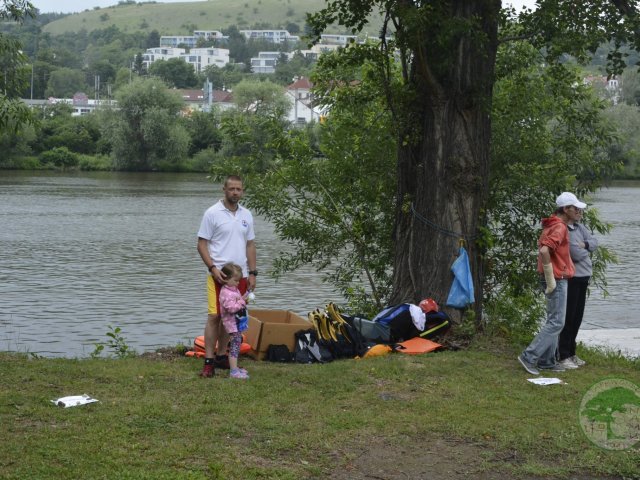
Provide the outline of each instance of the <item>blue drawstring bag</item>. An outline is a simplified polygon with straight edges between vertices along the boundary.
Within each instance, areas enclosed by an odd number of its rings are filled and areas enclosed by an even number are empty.
[[[248,328],[248,317],[247,310],[248,309],[244,308],[242,310],[238,311],[235,315],[236,322],[237,324],[237,328],[238,332],[242,332],[247,330]]]
[[[454,275],[454,279],[447,299],[446,305],[450,307],[459,308],[465,308],[470,304],[474,303],[474,290],[469,261],[468,254],[464,247],[460,247],[458,257],[451,266],[451,270]]]

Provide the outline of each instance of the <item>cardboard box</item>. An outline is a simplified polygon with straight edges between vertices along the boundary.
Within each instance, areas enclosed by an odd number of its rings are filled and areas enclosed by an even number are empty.
[[[248,308],[249,320],[248,329],[245,333],[245,341],[250,344],[252,349],[249,355],[259,360],[263,360],[266,356],[267,350],[270,344],[278,345],[285,344],[293,353],[295,345],[295,333],[299,331],[313,328],[309,321],[290,311],[282,310],[252,309]]]

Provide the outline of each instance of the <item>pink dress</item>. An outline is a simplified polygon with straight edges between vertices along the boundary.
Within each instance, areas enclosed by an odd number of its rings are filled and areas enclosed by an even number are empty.
[[[221,288],[219,300],[221,311],[221,316],[224,327],[227,333],[229,334],[238,332],[235,313],[246,307],[246,303],[242,295],[237,287],[232,287],[225,285]]]

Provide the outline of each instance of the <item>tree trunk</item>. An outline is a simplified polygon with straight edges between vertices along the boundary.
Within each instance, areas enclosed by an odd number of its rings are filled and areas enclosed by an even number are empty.
[[[453,278],[450,268],[462,243],[468,251],[475,290],[475,309],[480,319],[483,279],[482,250],[478,243],[479,226],[485,225],[483,211],[488,196],[489,158],[491,133],[490,112],[497,39],[499,1],[488,0],[474,2],[453,0],[451,4],[451,19],[468,19],[475,15],[479,17],[484,40],[479,41],[477,34],[466,33],[451,41],[448,50],[449,63],[444,68],[432,65],[428,53],[437,47],[438,39],[425,36],[425,45],[421,52],[414,54],[408,81],[416,93],[416,105],[413,115],[413,139],[418,134],[418,140],[407,144],[399,141],[397,190],[398,198],[394,235],[396,247],[395,252],[392,303],[415,302],[427,297],[434,298],[442,308],[445,304]],[[409,138],[405,130],[400,138]]]

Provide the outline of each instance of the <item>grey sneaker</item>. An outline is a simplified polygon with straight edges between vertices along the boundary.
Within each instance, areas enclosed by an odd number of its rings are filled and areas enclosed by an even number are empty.
[[[527,372],[533,375],[539,375],[540,373],[538,369],[532,364],[526,361],[522,358],[522,354],[517,357],[520,363],[524,368]]]
[[[586,364],[586,362],[575,355],[571,357],[570,357],[574,364],[575,363],[578,367],[582,366]]]
[[[542,370],[554,372],[565,372],[566,368],[559,363],[556,363],[555,365],[547,367],[540,366],[538,367]]]
[[[580,367],[573,361],[571,357],[559,361],[559,365],[560,365],[566,369],[576,369]]]

